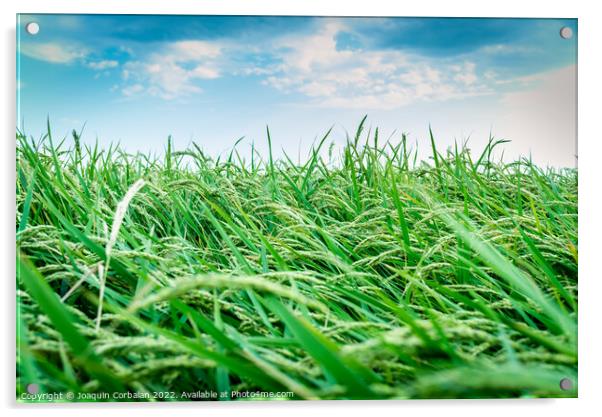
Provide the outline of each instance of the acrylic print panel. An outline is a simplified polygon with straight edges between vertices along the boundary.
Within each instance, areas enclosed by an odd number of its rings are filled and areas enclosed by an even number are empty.
[[[17,252],[17,400],[24,402],[491,398],[577,397],[577,230],[576,83],[577,25],[576,19],[377,18],[107,15],[18,15],[16,240]]]

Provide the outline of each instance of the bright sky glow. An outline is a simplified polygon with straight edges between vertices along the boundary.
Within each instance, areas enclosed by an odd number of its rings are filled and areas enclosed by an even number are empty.
[[[60,15],[19,15],[18,126],[34,138],[43,134],[49,116],[54,137],[65,137],[85,124],[84,141],[119,142],[130,151],[162,152],[169,134],[180,149],[193,140],[214,156],[226,152],[242,135],[241,152],[249,151],[253,141],[260,152],[266,148],[265,126],[269,125],[275,149],[293,156],[303,155],[314,140],[334,125],[331,140],[343,145],[346,131],[352,133],[365,113],[370,127],[378,126],[382,137],[398,142],[402,131],[427,152],[429,123],[441,148],[468,139],[470,146],[480,150],[490,134],[513,141],[505,147],[506,159],[531,155],[539,165],[573,166],[575,160],[577,19],[468,19],[170,16]],[[41,28],[35,37],[26,33],[25,26],[35,20]],[[564,40],[560,35],[561,27],[571,27],[574,37]]]

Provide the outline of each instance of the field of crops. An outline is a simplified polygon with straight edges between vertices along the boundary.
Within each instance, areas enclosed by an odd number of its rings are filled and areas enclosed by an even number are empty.
[[[88,396],[87,400],[189,400],[193,392],[217,392],[217,399],[356,399],[572,397],[577,396],[577,170],[542,169],[526,159],[504,164],[492,156],[494,148],[503,148],[505,142],[492,140],[485,149],[438,149],[431,134],[431,159],[418,161],[414,148],[404,140],[393,146],[378,138],[378,131],[363,129],[363,121],[341,152],[329,146],[329,136],[318,142],[304,164],[257,153],[245,160],[235,151],[215,161],[194,144],[186,151],[174,150],[169,141],[162,157],[126,153],[118,147],[102,148],[81,144],[76,133],[67,146],[48,135],[37,141],[17,132],[17,398],[24,398],[28,384],[37,383],[41,393],[110,393],[109,398]],[[571,378],[574,387],[563,391],[558,384],[562,378]]]

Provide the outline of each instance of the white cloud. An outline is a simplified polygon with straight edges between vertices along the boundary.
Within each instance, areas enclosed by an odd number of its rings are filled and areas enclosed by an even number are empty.
[[[457,74],[453,79],[467,86],[474,84],[478,79],[478,78],[475,72],[476,65],[471,62],[465,62],[463,66],[453,66]]]
[[[21,48],[21,53],[32,58],[53,63],[68,64],[85,57],[87,53],[85,49],[79,48],[71,45],[48,42],[50,43],[22,43]]]
[[[189,40],[170,43],[151,53],[144,60],[132,61],[126,63],[122,72],[122,78],[127,83],[121,92],[125,95],[130,96],[144,92],[167,100],[203,91],[198,85],[199,80],[215,79],[221,76],[218,60],[221,55],[222,48],[220,45],[204,41]]]
[[[321,20],[321,25],[313,33],[280,35],[260,44],[243,46],[227,40],[214,41],[188,40],[160,44],[140,58],[121,65],[122,84],[121,88],[124,95],[148,94],[169,100],[202,92],[203,81],[215,79],[228,75],[234,77],[257,76],[262,78],[262,84],[284,92],[300,94],[306,97],[302,104],[315,107],[358,108],[369,110],[390,110],[420,102],[438,102],[494,94],[501,84],[523,88],[531,86],[531,79],[504,79],[491,69],[478,65],[478,61],[451,62],[446,58],[427,57],[409,53],[403,50],[385,49],[381,50],[337,49],[336,37],[341,31],[351,30],[342,19],[330,18]],[[507,53],[511,47],[506,45],[494,45],[481,52],[490,53]],[[262,60],[244,59],[255,54],[262,56]],[[269,60],[263,59],[266,52]],[[262,61],[270,64],[258,65]]]
[[[531,53],[536,51],[536,48],[524,46],[525,45],[519,45],[497,44],[487,45],[478,50],[486,54],[495,55],[504,55],[518,53]]]
[[[485,82],[480,80],[474,63],[466,62],[462,65],[452,65],[408,55],[400,51],[390,50],[337,50],[336,34],[346,28],[341,20],[329,20],[314,34],[303,36],[281,38],[275,42],[276,55],[283,63],[274,67],[273,73],[264,80],[264,84],[288,93],[297,92],[312,98],[312,105],[343,108],[388,109],[398,108],[417,101],[439,101],[491,93]]]
[[[98,61],[92,61],[87,64],[91,69],[98,70],[104,70],[114,68],[118,66],[118,62],[114,60],[102,60]]]
[[[132,96],[141,92],[144,91],[144,87],[140,84],[133,84],[122,89],[122,94],[127,97]]]
[[[221,47],[215,44],[205,41],[190,40],[186,41],[177,41],[168,46],[168,53],[174,56],[174,58],[180,62],[193,61],[197,61],[201,58],[215,58],[219,56],[221,52]]]
[[[194,67],[190,73],[191,77],[194,78],[210,79],[219,78],[220,74],[216,67],[209,66],[199,65]]]
[[[520,89],[530,88],[538,84],[542,81],[549,75],[548,72],[541,72],[523,76],[502,79],[498,79],[497,74],[491,79],[495,79],[495,83],[501,85],[510,85]]]

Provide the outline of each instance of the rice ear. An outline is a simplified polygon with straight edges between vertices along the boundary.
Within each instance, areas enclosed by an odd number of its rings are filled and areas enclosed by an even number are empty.
[[[105,251],[107,258],[107,262],[110,257],[113,247],[116,242],[120,228],[130,203],[133,198],[141,188],[145,185],[145,181],[143,179],[139,179],[131,186],[123,198],[117,206],[112,224],[110,237],[105,249]]]
[[[96,322],[95,331],[98,332],[100,327],[102,312],[105,284],[106,277],[105,273],[105,269],[101,262],[98,268],[99,282],[100,280],[99,291],[99,300],[97,314]]]
[[[101,323],[102,309],[106,279],[110,263],[110,259],[113,247],[117,240],[120,228],[130,203],[133,198],[141,188],[145,185],[145,181],[143,179],[139,179],[129,188],[122,200],[118,203],[113,220],[110,237],[105,248],[106,260],[104,266],[99,264],[99,279],[100,283],[99,300],[96,322],[96,331],[98,332]]]

